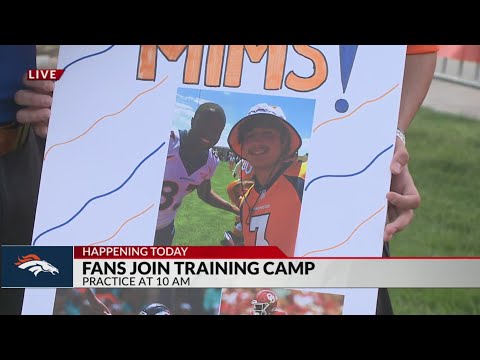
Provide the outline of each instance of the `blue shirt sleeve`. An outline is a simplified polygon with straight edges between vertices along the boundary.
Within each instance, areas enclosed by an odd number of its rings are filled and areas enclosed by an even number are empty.
[[[16,111],[20,108],[14,102],[14,95],[16,91],[24,87],[22,83],[22,79],[27,70],[36,68],[36,45],[0,45],[0,126],[10,123],[15,121]]]

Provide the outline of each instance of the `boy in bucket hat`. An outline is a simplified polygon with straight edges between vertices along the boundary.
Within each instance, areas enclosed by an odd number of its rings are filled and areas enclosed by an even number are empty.
[[[306,171],[306,163],[298,162],[295,155],[302,144],[301,137],[287,120],[281,108],[263,103],[252,107],[247,116],[240,120],[232,129],[229,135],[228,142],[232,150],[240,157],[247,160],[253,167],[255,172],[254,185],[249,189],[244,197],[240,211],[245,246],[277,246],[288,256],[293,256],[294,252]]]

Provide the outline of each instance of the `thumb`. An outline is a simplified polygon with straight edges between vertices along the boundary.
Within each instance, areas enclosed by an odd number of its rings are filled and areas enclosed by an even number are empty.
[[[394,154],[390,168],[392,173],[392,174],[397,175],[401,173],[407,164],[409,159],[409,154],[404,144],[399,140],[397,140]]]

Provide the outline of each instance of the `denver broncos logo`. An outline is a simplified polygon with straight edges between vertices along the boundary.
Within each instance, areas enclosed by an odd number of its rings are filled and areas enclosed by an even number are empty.
[[[58,269],[49,263],[45,261],[40,259],[36,254],[29,254],[21,257],[23,259],[18,258],[18,262],[15,263],[16,266],[21,269],[27,270],[31,272],[36,276],[41,272],[49,272],[54,275],[59,273]]]

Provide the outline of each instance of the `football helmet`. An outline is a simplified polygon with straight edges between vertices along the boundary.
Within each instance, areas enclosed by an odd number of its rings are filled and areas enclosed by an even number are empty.
[[[274,311],[277,306],[278,298],[275,292],[268,290],[261,290],[256,294],[255,298],[251,303],[253,306],[252,315],[270,315],[271,312]]]
[[[154,303],[149,305],[140,311],[139,315],[172,315],[170,311],[165,305],[157,303]]]

